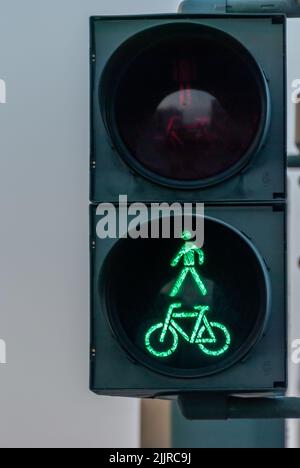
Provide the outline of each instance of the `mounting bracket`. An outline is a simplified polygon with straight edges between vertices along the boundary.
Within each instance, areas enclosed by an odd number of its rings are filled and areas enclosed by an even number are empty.
[[[260,398],[254,397],[232,396],[224,394],[206,393],[202,394],[186,394],[178,396],[178,405],[184,417],[190,420],[220,420],[243,419],[300,419],[300,398],[276,397],[268,397]]]
[[[269,2],[265,2],[261,0],[184,0],[179,7],[179,13],[212,14],[284,14],[288,17],[300,17],[300,0],[272,0]]]

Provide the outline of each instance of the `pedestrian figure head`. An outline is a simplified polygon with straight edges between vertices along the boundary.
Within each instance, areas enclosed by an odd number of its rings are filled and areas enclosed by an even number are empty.
[[[190,231],[184,231],[182,234],[182,239],[185,241],[190,241],[192,239],[192,235]]]

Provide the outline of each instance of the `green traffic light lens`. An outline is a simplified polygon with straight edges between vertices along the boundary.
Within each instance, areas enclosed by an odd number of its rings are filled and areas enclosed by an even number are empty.
[[[164,374],[180,377],[198,377],[219,372],[235,364],[244,358],[259,340],[266,325],[270,306],[270,288],[267,270],[257,250],[245,236],[230,226],[211,218],[205,218],[205,242],[203,247],[198,247],[186,233],[179,239],[122,239],[118,241],[108,257],[100,279],[101,292],[104,292],[106,312],[113,331],[120,343],[132,357],[144,365]]]

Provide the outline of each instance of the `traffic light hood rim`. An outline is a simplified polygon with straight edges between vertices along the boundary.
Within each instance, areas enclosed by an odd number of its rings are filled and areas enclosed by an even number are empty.
[[[122,160],[138,174],[152,182],[169,188],[187,190],[200,189],[219,184],[241,172],[253,159],[257,157],[267,137],[271,120],[271,100],[269,87],[262,67],[254,58],[250,51],[237,39],[228,33],[216,28],[191,21],[191,19],[187,22],[180,18],[175,21],[162,25],[146,28],[143,32],[139,32],[119,46],[111,56],[101,75],[99,83],[99,103],[103,121],[113,146]],[[256,136],[248,149],[238,162],[218,175],[195,181],[182,181],[161,176],[148,169],[136,159],[124,141],[119,131],[115,113],[116,96],[123,77],[135,58],[161,41],[168,37],[168,32],[177,30],[180,34],[184,31],[206,31],[225,38],[234,51],[241,51],[247,56],[243,60],[252,72],[253,76],[259,88],[261,100],[261,117]],[[127,66],[119,67],[118,64],[126,61],[127,56]],[[144,43],[142,47],[139,42]]]

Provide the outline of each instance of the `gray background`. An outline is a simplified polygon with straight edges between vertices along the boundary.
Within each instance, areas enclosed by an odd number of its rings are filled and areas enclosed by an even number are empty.
[[[88,391],[89,311],[88,218],[89,116],[89,72],[88,57],[89,41],[88,18],[94,14],[107,14],[142,13],[175,11],[178,2],[174,0],[26,0],[0,0],[0,77],[7,83],[7,104],[0,106],[0,211],[1,217],[0,268],[0,338],[6,339],[8,364],[0,367],[0,447],[133,447],[139,445],[139,406],[138,401],[99,398]],[[300,67],[296,47],[300,40],[295,20],[290,27],[290,43],[295,53],[291,53],[289,81],[300,76]],[[295,151],[292,143],[293,131],[291,126],[289,137],[290,150]]]

